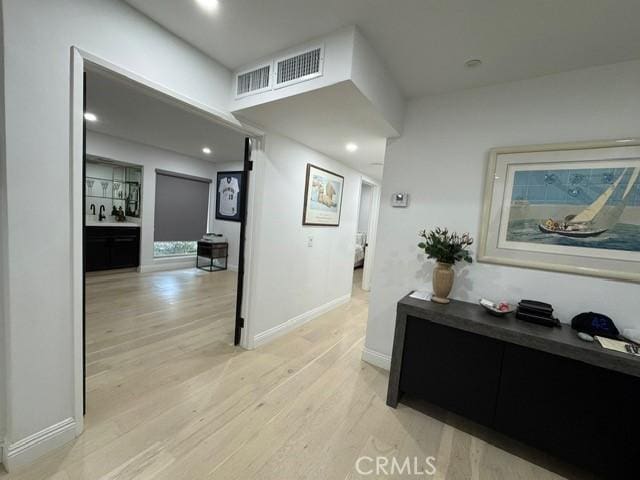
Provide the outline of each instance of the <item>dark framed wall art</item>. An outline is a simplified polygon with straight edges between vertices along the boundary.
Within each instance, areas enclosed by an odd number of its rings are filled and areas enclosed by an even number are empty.
[[[217,172],[216,193],[216,219],[223,220],[241,222],[241,193],[244,186],[244,173],[240,171]]]
[[[328,226],[339,226],[344,182],[344,177],[319,167],[307,163],[303,217],[303,225]]]

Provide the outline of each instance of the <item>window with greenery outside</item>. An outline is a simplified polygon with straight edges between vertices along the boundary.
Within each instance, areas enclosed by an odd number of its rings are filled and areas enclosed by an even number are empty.
[[[154,257],[179,256],[195,255],[197,250],[197,241],[156,241],[154,244]]]

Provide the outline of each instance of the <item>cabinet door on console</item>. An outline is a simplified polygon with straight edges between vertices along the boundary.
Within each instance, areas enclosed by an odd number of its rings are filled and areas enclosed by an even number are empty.
[[[400,390],[405,393],[414,394],[444,408],[486,425],[492,425],[497,396],[503,349],[503,344],[496,340],[412,317],[408,317],[400,383]]]
[[[496,428],[509,435],[555,454],[569,461],[599,472],[609,478],[616,478],[616,473],[623,472],[625,463],[638,458],[638,439],[629,438],[631,425],[638,426],[637,406],[631,406],[639,399],[638,379],[573,360],[509,344],[505,349],[501,384],[496,417]]]

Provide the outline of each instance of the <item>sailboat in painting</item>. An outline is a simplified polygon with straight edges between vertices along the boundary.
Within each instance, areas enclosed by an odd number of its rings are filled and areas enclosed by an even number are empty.
[[[621,216],[640,173],[640,167],[635,167],[632,172],[630,179],[619,203],[605,212],[605,207],[621,183],[628,169],[625,169],[612,185],[608,188],[591,204],[575,215],[569,215],[560,221],[550,218],[543,223],[539,224],[540,231],[544,233],[576,238],[596,237],[604,233],[617,223]]]

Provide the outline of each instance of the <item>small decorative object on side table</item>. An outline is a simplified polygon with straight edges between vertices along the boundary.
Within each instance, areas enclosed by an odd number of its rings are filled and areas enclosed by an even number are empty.
[[[473,238],[467,233],[460,235],[455,232],[449,232],[447,228],[437,228],[427,233],[425,229],[418,234],[425,239],[417,245],[420,249],[425,251],[429,259],[435,259],[437,262],[433,271],[433,286],[434,294],[430,300],[437,303],[447,304],[451,301],[447,298],[451,291],[454,280],[454,276],[453,265],[459,261],[464,261],[468,263],[472,263],[472,259],[468,247],[473,244]]]

